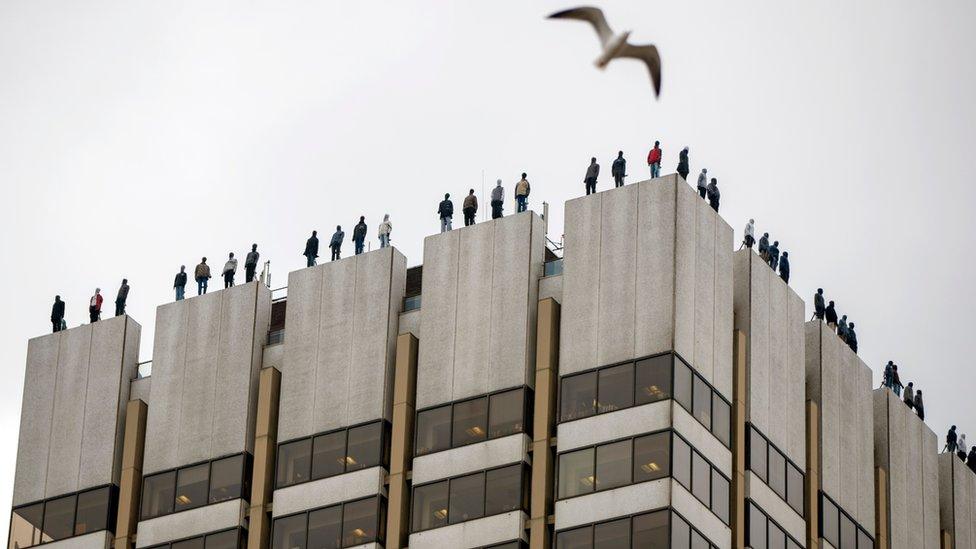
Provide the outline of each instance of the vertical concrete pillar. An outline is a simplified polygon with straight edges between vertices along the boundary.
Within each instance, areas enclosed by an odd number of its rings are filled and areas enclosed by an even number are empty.
[[[816,549],[820,548],[819,527],[819,509],[820,469],[820,440],[819,407],[815,401],[807,399],[806,418],[806,429],[807,433],[806,448],[806,458],[807,468],[806,473],[805,502],[807,510],[807,549]]]
[[[941,549],[953,549],[953,545],[951,533],[947,530],[942,530],[940,538],[941,545]]]
[[[538,305],[535,386],[532,444],[532,474],[530,495],[529,549],[547,549],[552,546],[549,532],[548,519],[553,503],[554,457],[551,445],[555,412],[556,390],[558,374],[560,304],[551,297],[540,301]]]
[[[745,519],[745,478],[746,462],[745,449],[746,437],[745,433],[746,415],[746,337],[743,331],[735,330],[733,338],[733,393],[732,410],[733,430],[732,435],[733,447],[732,462],[733,466],[732,477],[732,545],[734,549],[744,549],[746,524]]]
[[[252,549],[267,549],[269,545],[271,524],[270,509],[273,487],[277,437],[277,430],[281,374],[276,368],[270,367],[261,369],[258,390],[257,412],[255,419],[255,431],[254,454],[249,511],[248,547]]]
[[[130,549],[134,546],[141,492],[147,406],[142,400],[131,400],[126,405],[126,419],[124,428],[119,498],[114,544],[114,549]]]
[[[875,490],[876,530],[875,549],[888,549],[889,526],[888,521],[889,514],[888,483],[887,473],[883,467],[875,467]]]
[[[386,549],[401,549],[407,545],[409,533],[409,489],[407,481],[407,474],[411,467],[413,431],[415,414],[416,383],[418,348],[418,340],[411,332],[398,335],[396,342],[393,400],[391,449],[389,481],[389,498]]]

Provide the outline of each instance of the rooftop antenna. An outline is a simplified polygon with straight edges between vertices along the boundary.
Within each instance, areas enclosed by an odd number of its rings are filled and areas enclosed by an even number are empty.
[[[549,209],[549,205],[547,201],[543,201],[543,210],[542,217],[544,225],[544,234],[547,238],[548,233]]]

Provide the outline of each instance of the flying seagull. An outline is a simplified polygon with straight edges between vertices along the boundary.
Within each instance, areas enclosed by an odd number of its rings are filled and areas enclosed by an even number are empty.
[[[619,58],[631,58],[643,61],[647,66],[649,70],[656,96],[660,95],[661,79],[661,61],[656,47],[652,44],[636,46],[626,42],[632,31],[626,31],[616,36],[609,26],[601,9],[593,7],[581,7],[555,12],[547,18],[552,19],[574,19],[588,22],[593,25],[600,39],[603,51],[594,63],[602,71],[612,59]]]

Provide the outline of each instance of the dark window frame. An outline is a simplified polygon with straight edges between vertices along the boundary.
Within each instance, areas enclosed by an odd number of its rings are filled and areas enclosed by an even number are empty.
[[[313,513],[322,510],[337,507],[341,507],[340,518],[340,530],[344,536],[345,518],[345,507],[350,504],[358,503],[370,500],[376,500],[376,537],[374,541],[381,545],[385,544],[385,524],[388,511],[388,500],[383,494],[376,494],[370,496],[344,501],[284,515],[273,518],[270,530],[269,548],[274,539],[274,528],[277,521],[299,516],[305,516],[305,544],[308,548],[309,525],[309,516]],[[355,547],[363,543],[347,546]],[[342,543],[342,547],[348,547]]]
[[[154,472],[143,476],[141,482],[138,515],[140,521],[148,520],[181,512],[226,502],[235,499],[242,499],[249,502],[250,490],[249,485],[253,463],[253,456],[247,452],[224,455],[218,457],[164,470]],[[244,456],[241,474],[241,495],[237,498],[233,498],[214,503],[209,502],[210,497],[213,463],[237,456]],[[207,502],[202,505],[178,510],[176,508],[176,487],[180,471],[200,466],[207,464]],[[173,493],[173,510],[149,517],[143,515],[146,493],[145,486],[146,480],[159,475],[169,474],[174,472],[172,485]]]
[[[527,385],[520,385],[431,406],[417,410],[414,415],[414,426],[418,425],[420,414],[443,408],[449,408],[450,412],[449,429],[449,442],[448,447],[428,452],[420,452],[418,448],[418,432],[415,428],[412,444],[413,457],[431,455],[453,449],[507,437],[519,434],[532,435],[532,412],[531,407],[534,402],[534,390]],[[513,391],[522,391],[523,397],[522,411],[523,417],[522,423],[523,427],[521,431],[498,436],[491,436],[490,430],[491,408],[492,397]],[[455,443],[453,434],[455,415],[455,405],[480,399],[486,399],[486,437],[482,440],[458,444]]]
[[[232,531],[236,531],[238,535],[238,546],[239,548],[243,547],[244,536],[243,538],[244,527],[232,527],[203,534],[186,537],[174,540],[161,544],[154,545],[144,549],[166,549],[175,544],[198,539],[202,539],[205,547],[206,545],[206,540],[208,537],[222,534]]]
[[[787,506],[803,518],[807,516],[806,501],[801,493],[800,498],[803,505],[802,509],[795,508],[790,502],[789,476],[791,467],[800,473],[801,485],[801,492],[806,484],[806,471],[800,467],[784,452],[772,443],[767,436],[750,422],[746,422],[746,465],[747,470],[751,471],[778,497],[787,504]],[[771,486],[769,473],[770,465],[770,454],[775,451],[783,457],[785,462],[784,469],[784,492],[782,496]],[[752,436],[759,436],[765,443],[766,450],[764,471],[758,471],[753,468],[752,454],[753,456]]]
[[[274,467],[274,490],[308,483],[370,468],[348,470],[348,463],[343,463],[343,472],[319,477],[313,477],[314,443],[316,438],[341,432],[345,432],[344,441],[344,455],[348,456],[349,444],[349,431],[374,424],[382,424],[381,430],[380,447],[381,452],[380,461],[376,466],[389,468],[390,456],[390,445],[392,429],[391,423],[385,419],[376,419],[320,432],[307,436],[300,437],[277,443]],[[309,480],[279,485],[277,471],[281,461],[281,447],[290,444],[308,440],[310,445],[309,462]]]
[[[631,540],[633,540],[634,524],[634,519],[661,512],[667,512],[668,536],[669,547],[673,546],[673,541],[674,521],[675,517],[680,518],[689,528],[689,547],[690,545],[691,533],[696,533],[708,542],[711,549],[717,549],[717,545],[713,542],[702,532],[691,523],[686,517],[670,506],[666,506],[650,510],[620,516],[605,520],[582,524],[552,532],[552,546],[556,547],[559,534],[576,530],[580,530],[586,528],[590,529],[591,545],[595,537],[595,527],[602,524],[610,523],[625,520],[630,520],[630,532]]]
[[[750,510],[753,508],[765,518],[766,526],[766,531],[767,545],[769,538],[769,528],[773,525],[784,533],[786,538],[788,548],[790,541],[800,547],[802,546],[783,526],[776,521],[760,506],[753,500],[748,497],[744,500],[746,504],[745,511],[745,519],[746,545],[749,545],[750,541],[748,537],[751,527],[750,523],[751,517]]]
[[[42,530],[46,511],[46,504],[51,501],[74,496],[74,508],[72,512],[71,535],[60,540],[42,541],[36,544],[20,546],[24,548],[44,545],[68,539],[101,531],[111,532],[114,536],[114,529],[116,525],[118,507],[119,487],[114,484],[104,484],[90,488],[30,502],[12,507],[10,511],[10,519],[8,523],[8,543],[12,532],[14,513],[18,510],[37,505],[41,505],[40,525],[37,529]],[[107,489],[110,491],[107,503],[106,528],[88,531],[82,534],[75,534],[77,526],[78,502],[82,495]]]
[[[676,431],[673,431],[674,436],[681,438],[691,451],[689,455],[691,460],[689,464],[689,484],[692,486],[686,486],[676,478],[671,477],[681,486],[708,509],[714,515],[727,526],[731,526],[731,510],[732,506],[731,499],[732,498],[731,479],[727,476],[713,463],[681,434]],[[719,516],[712,508],[712,480],[715,473],[722,477],[730,485],[728,506],[729,512],[728,520]],[[709,501],[704,501],[695,494],[693,489],[695,482],[695,474],[693,465],[696,453],[708,466],[708,495]]]
[[[841,524],[843,519],[846,518],[852,522],[855,528],[855,539],[859,545],[862,535],[868,539],[871,543],[872,548],[876,545],[877,540],[865,530],[857,520],[853,517],[831,497],[821,490],[818,490],[818,499],[817,503],[819,509],[817,530],[820,538],[825,539],[823,535],[823,505],[825,499],[833,505],[838,511],[838,536],[841,536]]]
[[[410,493],[411,508],[408,518],[411,534],[427,531],[481,519],[513,512],[512,510],[489,514],[483,512],[482,516],[473,518],[466,521],[450,522],[450,507],[451,481],[472,476],[482,475],[484,484],[482,492],[483,496],[483,511],[486,511],[487,495],[487,480],[489,472],[518,466],[522,470],[520,486],[520,510],[526,513],[528,504],[527,497],[529,489],[528,484],[531,480],[529,464],[524,461],[520,461],[443,478],[413,486]],[[447,497],[447,503],[448,515],[445,519],[446,523],[442,526],[413,530],[415,508],[414,501],[414,490],[443,482],[448,482]]]

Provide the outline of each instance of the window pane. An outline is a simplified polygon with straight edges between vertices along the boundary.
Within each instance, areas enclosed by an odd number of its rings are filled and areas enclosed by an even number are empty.
[[[583,450],[562,454],[559,458],[558,498],[565,498],[594,491],[594,448],[589,448]]]
[[[709,506],[710,494],[710,483],[711,469],[709,465],[701,455],[696,452],[692,452],[692,493],[707,506]]]
[[[633,482],[637,483],[666,477],[670,475],[669,450],[671,436],[670,432],[663,432],[634,439],[634,451]]]
[[[345,459],[346,471],[354,471],[380,465],[383,460],[383,422],[377,422],[357,427],[348,430],[348,447]]]
[[[272,549],[305,549],[306,545],[306,516],[303,512],[302,514],[276,519],[273,526]]]
[[[630,518],[599,524],[594,527],[594,549],[631,549],[630,536]]]
[[[416,532],[446,525],[448,514],[448,481],[444,481],[414,488],[414,498],[412,510],[412,531]]]
[[[776,524],[770,521],[768,524],[768,549],[786,549],[786,536],[784,531],[779,528]]]
[[[596,372],[587,373],[564,378],[561,384],[561,406],[560,421],[568,421],[594,415],[596,406],[596,388],[597,376]]]
[[[199,465],[179,470],[177,476],[176,501],[175,509],[178,511],[198,507],[207,504],[208,491],[209,463]]]
[[[691,530],[687,522],[679,516],[672,513],[672,521],[671,526],[672,530],[671,543],[671,549],[687,549],[690,545],[690,534]]]
[[[73,536],[73,522],[75,510],[76,499],[74,495],[46,501],[43,525],[44,535],[48,538],[55,541],[67,538]]]
[[[691,370],[683,361],[676,359],[674,362],[674,399],[682,405],[688,411],[692,411],[692,380],[693,376]]]
[[[173,512],[174,500],[174,495],[176,472],[171,470],[170,472],[145,477],[142,496],[142,518],[147,519]]]
[[[845,515],[840,515],[841,536],[840,549],[855,549],[857,540],[857,529],[853,521]]]
[[[312,450],[311,479],[320,479],[340,474],[345,471],[346,457],[346,430],[343,430],[318,436],[313,439]]]
[[[802,549],[801,546],[794,541],[790,538],[787,538],[787,549]]]
[[[858,529],[858,545],[857,549],[873,549],[874,545],[873,540],[864,532]]]
[[[239,548],[240,534],[239,530],[236,529],[206,536],[205,545],[205,549],[235,549]]]
[[[557,549],[593,549],[592,538],[592,527],[584,527],[568,531],[561,532],[557,534]]]
[[[665,510],[638,516],[633,518],[633,548],[655,548],[659,547],[664,548],[668,546],[669,531],[668,520],[669,516],[669,512]]]
[[[599,371],[597,413],[609,412],[633,406],[634,392],[634,368],[632,362]]]
[[[308,545],[310,549],[340,549],[342,545],[342,505],[337,505],[332,507],[317,510],[309,513],[308,522]]]
[[[487,398],[484,397],[454,404],[453,433],[453,446],[457,447],[462,445],[479,442],[485,440],[487,436]]]
[[[8,549],[15,549],[27,547],[38,544],[42,542],[43,502],[14,509],[12,514],[8,544]],[[43,541],[51,541],[46,536]]]
[[[107,487],[78,494],[78,500],[77,513],[75,521],[74,535],[80,535],[101,530],[105,530],[109,528],[110,498],[110,489]]]
[[[215,461],[211,464],[209,503],[215,503],[243,497],[242,486],[244,475],[244,455],[238,455]]]
[[[672,355],[668,354],[642,360],[637,363],[636,370],[636,405],[644,404],[667,399],[671,397],[671,383]]]
[[[489,438],[495,438],[521,432],[524,432],[523,420],[525,404],[524,393],[522,389],[518,389],[490,396],[489,417]]]
[[[712,410],[713,414],[712,433],[727,447],[731,447],[731,412],[730,405],[715,392],[713,394],[713,405]]]
[[[172,549],[204,549],[204,538],[201,536],[173,543],[171,546]]]
[[[478,518],[484,516],[485,482],[484,473],[477,474],[453,479],[450,481],[449,512],[449,522],[452,524]]]
[[[750,427],[749,430],[750,435],[749,446],[749,469],[765,482],[767,479],[767,442],[758,431]]]
[[[489,471],[486,474],[486,490],[485,515],[491,515],[516,510],[522,508],[522,500],[521,496],[523,477],[523,469],[520,464]]]
[[[632,444],[630,440],[626,440],[597,447],[596,458],[596,489],[601,490],[631,484],[632,464]]]
[[[712,391],[703,378],[696,375],[694,379],[694,402],[693,415],[707,428],[711,428],[711,409]]]
[[[803,488],[804,478],[802,472],[790,463],[787,469],[787,500],[789,504],[796,512],[802,516],[804,515],[804,486]]]
[[[711,510],[726,524],[730,524],[730,485],[728,480],[719,473],[717,469],[712,469],[712,491]]]
[[[783,499],[786,500],[786,464],[785,457],[774,447],[770,446],[768,455],[769,463],[769,477],[768,484],[773,491]]]
[[[710,544],[700,533],[696,531],[692,531],[691,538],[691,549],[710,549]]]
[[[822,524],[822,537],[835,547],[839,547],[839,520],[837,507],[821,494],[822,512],[821,520]]]
[[[276,482],[278,488],[308,481],[310,478],[311,452],[311,439],[305,439],[280,445],[278,450]]]
[[[673,439],[673,454],[672,459],[673,475],[675,479],[687,489],[691,491],[691,450],[689,445],[682,439],[676,435],[672,437]]]
[[[345,504],[343,508],[343,546],[348,547],[376,541],[377,537],[377,530],[380,520],[378,498],[371,498]],[[318,549],[313,547],[309,549]]]
[[[758,508],[753,504],[749,504],[749,514],[748,537],[747,542],[750,547],[754,549],[767,549],[767,520],[764,514],[760,512]]]
[[[416,434],[416,452],[418,456],[450,448],[451,420],[451,405],[420,412],[417,417]]]

